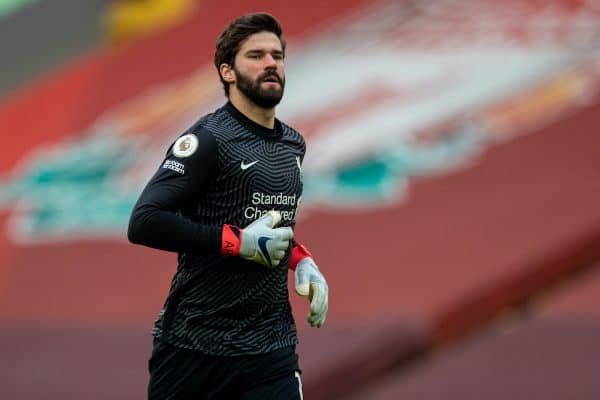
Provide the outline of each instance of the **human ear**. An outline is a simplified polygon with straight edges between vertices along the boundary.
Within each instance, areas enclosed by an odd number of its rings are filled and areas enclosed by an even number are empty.
[[[224,81],[228,83],[234,83],[235,81],[235,75],[232,67],[227,64],[224,63],[220,65],[220,70],[221,76]]]

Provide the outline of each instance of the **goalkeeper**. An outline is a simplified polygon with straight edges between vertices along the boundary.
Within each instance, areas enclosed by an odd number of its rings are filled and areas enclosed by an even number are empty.
[[[169,293],[153,329],[154,345],[149,363],[150,379],[148,390],[148,399],[302,399],[302,388],[296,351],[297,337],[287,289],[288,269],[294,270],[296,292],[310,300],[309,324],[319,328],[325,321],[328,305],[328,287],[310,252],[294,238],[295,217],[302,195],[301,164],[305,154],[305,142],[299,133],[275,117],[275,108],[283,96],[285,81],[284,65],[285,45],[280,24],[269,14],[248,14],[232,22],[217,40],[214,61],[228,101],[225,105],[202,117],[170,146],[162,163],[141,194],[130,217],[128,235],[130,242],[178,253],[178,264]]]

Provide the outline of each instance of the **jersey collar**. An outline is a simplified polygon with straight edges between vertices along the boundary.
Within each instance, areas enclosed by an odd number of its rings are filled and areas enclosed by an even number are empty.
[[[252,132],[257,135],[266,138],[275,139],[280,137],[283,131],[281,122],[277,119],[275,119],[275,125],[274,129],[270,129],[258,124],[247,117],[238,110],[235,107],[231,102],[227,102],[224,107],[230,114],[234,118]]]

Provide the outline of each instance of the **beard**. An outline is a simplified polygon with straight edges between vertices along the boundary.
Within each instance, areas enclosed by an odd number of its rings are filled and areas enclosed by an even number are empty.
[[[285,85],[285,78],[281,78],[275,71],[267,71],[259,76],[255,81],[234,68],[234,72],[236,77],[236,86],[238,90],[259,107],[266,108],[272,108],[279,104],[282,98]],[[279,87],[270,87],[264,90],[261,86],[261,84],[266,77],[275,77],[279,83]]]

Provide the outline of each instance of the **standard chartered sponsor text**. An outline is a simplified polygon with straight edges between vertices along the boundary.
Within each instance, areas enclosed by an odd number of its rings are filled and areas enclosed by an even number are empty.
[[[279,211],[283,220],[289,221],[294,219],[296,211],[297,204],[299,201],[295,195],[284,195],[283,193],[275,194],[267,194],[260,192],[254,192],[252,195],[252,205],[248,206],[244,211],[246,218],[253,220],[258,219],[269,211],[274,210]],[[294,207],[290,210],[282,210],[277,207],[282,205]]]

